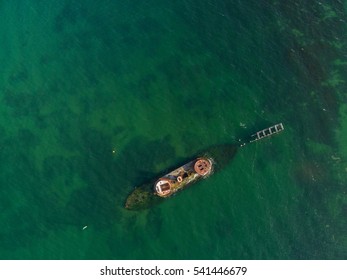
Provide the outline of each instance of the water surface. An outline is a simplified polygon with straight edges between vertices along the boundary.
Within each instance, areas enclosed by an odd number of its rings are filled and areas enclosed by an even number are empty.
[[[0,211],[0,259],[345,259],[347,255],[346,198],[347,157],[346,54],[346,4],[340,1],[259,1],[193,0],[171,1],[156,0],[136,1],[66,1],[16,0],[0,2],[0,100]],[[216,144],[231,143],[260,129],[282,121],[286,130],[280,135],[242,148],[228,166],[219,173],[148,211],[130,212],[123,208],[125,199],[135,186],[162,174],[164,170],[198,151]]]

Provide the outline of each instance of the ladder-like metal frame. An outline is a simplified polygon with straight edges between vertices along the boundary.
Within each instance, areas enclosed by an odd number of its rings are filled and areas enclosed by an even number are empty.
[[[257,132],[251,136],[253,139],[249,141],[249,143],[257,141],[262,139],[266,137],[268,137],[272,135],[280,132],[284,130],[284,127],[282,123],[280,123],[275,125]]]

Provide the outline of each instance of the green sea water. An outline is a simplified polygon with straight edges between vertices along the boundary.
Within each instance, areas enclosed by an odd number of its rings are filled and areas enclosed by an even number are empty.
[[[20,0],[0,1],[0,259],[347,259],[347,200],[346,191],[347,173],[346,18],[347,1],[213,0],[146,0],[142,1]],[[278,121],[284,123],[285,131],[279,135],[241,148],[228,166],[221,171],[150,210],[132,212],[124,209],[125,199],[135,186],[160,175],[168,168],[199,151],[214,145],[233,142]]]

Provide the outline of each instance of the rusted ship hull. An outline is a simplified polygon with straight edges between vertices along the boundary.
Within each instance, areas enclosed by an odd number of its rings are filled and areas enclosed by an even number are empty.
[[[127,197],[125,204],[125,208],[129,210],[141,210],[149,208],[165,200],[169,197],[195,183],[202,179],[206,178],[216,171],[222,168],[231,160],[237,149],[236,145],[225,144],[227,145],[221,145],[208,149],[200,156],[198,156],[170,172],[148,183],[135,188],[133,192]]]

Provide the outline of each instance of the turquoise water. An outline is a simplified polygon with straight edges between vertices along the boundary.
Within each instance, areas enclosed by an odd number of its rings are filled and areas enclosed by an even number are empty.
[[[230,1],[165,0],[125,1],[82,1],[0,0],[0,148],[0,159],[0,259],[345,259],[347,255],[347,199],[346,192],[347,172],[346,37],[347,3],[340,1]],[[260,129],[278,122],[283,122],[286,130],[281,135],[241,148],[226,169],[158,206],[144,212],[128,212],[123,207],[125,199],[135,186],[159,175],[167,168],[198,151],[216,144],[231,143]]]

